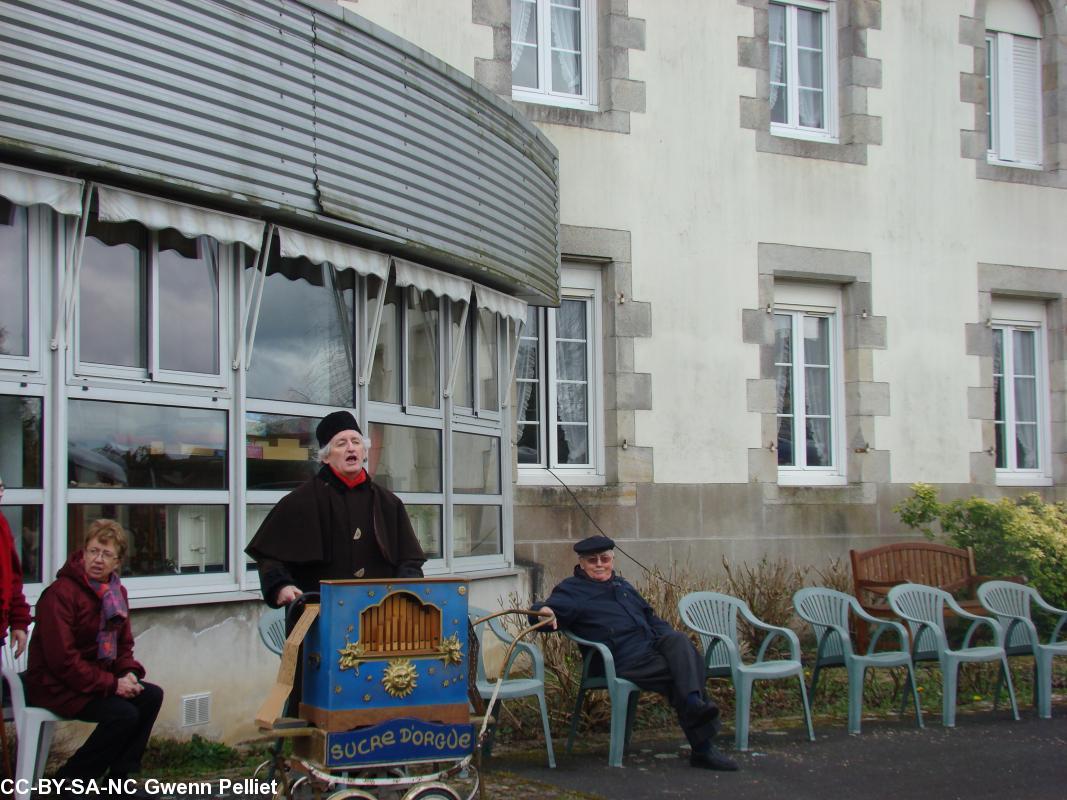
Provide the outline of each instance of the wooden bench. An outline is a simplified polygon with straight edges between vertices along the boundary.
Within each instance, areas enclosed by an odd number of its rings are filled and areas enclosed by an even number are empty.
[[[976,574],[973,548],[964,549],[923,541],[897,543],[862,551],[850,550],[854,592],[862,607],[870,614],[883,618],[895,617],[888,605],[887,594],[893,586],[908,582],[924,584],[942,589],[953,595],[964,609],[972,613],[987,615],[975,597],[976,586],[993,578]],[[857,644],[865,650],[867,645],[866,625],[857,625]]]

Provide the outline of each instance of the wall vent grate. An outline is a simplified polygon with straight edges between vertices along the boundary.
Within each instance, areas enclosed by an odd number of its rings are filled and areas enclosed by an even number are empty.
[[[211,692],[194,694],[182,696],[181,701],[182,720],[181,727],[189,727],[207,724],[210,720]]]

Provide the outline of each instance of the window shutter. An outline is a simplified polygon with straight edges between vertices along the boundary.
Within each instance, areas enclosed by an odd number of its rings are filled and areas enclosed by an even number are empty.
[[[1012,36],[1011,78],[1013,86],[1013,97],[1012,108],[1015,151],[1013,160],[1029,164],[1041,164],[1041,92],[1039,40],[1030,37]]]

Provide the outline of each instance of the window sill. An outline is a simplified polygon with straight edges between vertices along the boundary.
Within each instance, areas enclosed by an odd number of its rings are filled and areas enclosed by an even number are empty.
[[[839,138],[825,131],[821,131],[798,129],[785,126],[776,125],[772,123],[770,130],[771,136],[776,136],[806,141],[820,142],[827,144],[840,144]]]
[[[571,486],[601,486],[606,485],[606,476],[590,472],[585,473],[554,471],[554,475],[544,470],[531,469],[526,471],[520,467],[516,482],[516,486],[558,486],[562,485]]]
[[[778,472],[778,485],[785,487],[809,487],[813,488],[824,487],[839,487],[848,485],[846,476],[839,475],[832,475],[824,473],[818,474],[801,471],[794,472]]]
[[[537,93],[532,93],[513,89],[512,100],[516,102],[528,103],[533,105],[548,106],[596,113],[600,110],[596,104],[587,100]]]
[[[1013,487],[1046,487],[1054,485],[1051,477],[1045,475],[1030,473],[1021,473],[1003,472],[997,471],[995,480],[996,486]]]
[[[1021,162],[1006,161],[998,159],[994,155],[989,154],[986,160],[988,164],[997,166],[1035,171],[1043,171],[1043,166],[1039,164],[1033,164]]]

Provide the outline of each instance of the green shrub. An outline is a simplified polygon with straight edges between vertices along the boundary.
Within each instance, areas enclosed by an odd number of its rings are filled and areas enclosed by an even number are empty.
[[[1045,503],[1037,493],[1029,493],[1016,499],[1006,498],[996,501],[975,497],[942,503],[934,487],[922,483],[913,485],[913,495],[893,508],[905,524],[924,533],[930,539],[936,538],[932,523],[937,522],[944,536],[956,547],[973,547],[978,573],[992,576],[1025,576],[1030,584],[1050,603],[1062,607],[1067,600],[1067,505]]]

